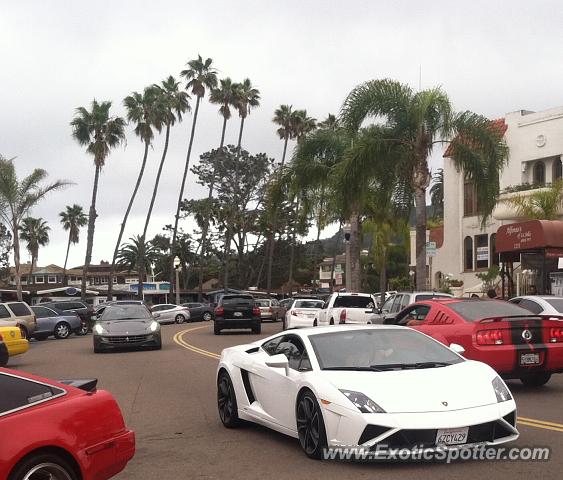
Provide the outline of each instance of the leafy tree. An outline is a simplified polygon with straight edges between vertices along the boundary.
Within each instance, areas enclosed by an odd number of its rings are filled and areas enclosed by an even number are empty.
[[[353,89],[344,102],[340,115],[345,128],[356,132],[369,117],[393,133],[372,144],[372,150],[382,149],[377,143],[385,143],[398,152],[396,156],[395,174],[409,184],[415,198],[416,226],[416,285],[418,289],[426,288],[426,191],[430,183],[429,159],[436,144],[450,143],[449,155],[456,167],[464,172],[465,176],[479,186],[477,196],[483,211],[483,222],[491,213],[499,197],[499,175],[507,161],[508,150],[503,139],[504,130],[483,116],[470,112],[455,113],[446,93],[438,87],[415,92],[409,86],[386,79],[369,81]],[[354,166],[355,172],[365,176],[368,165],[377,162],[377,157],[364,155],[364,162]]]
[[[31,257],[31,268],[30,268],[28,284],[32,283],[33,276],[32,276],[37,264],[39,248],[45,246],[49,243],[49,234],[50,228],[45,220],[41,218],[26,217],[22,221],[20,235],[21,240],[26,242],[26,247]]]
[[[530,219],[543,220],[554,220],[558,219],[563,208],[563,180],[558,180],[548,187],[536,190],[526,195],[518,194],[512,197],[503,200],[503,202],[515,208],[519,216]]]
[[[86,152],[94,157],[95,174],[94,178],[91,203],[89,208],[86,252],[82,275],[81,292],[81,298],[85,301],[86,293],[86,279],[91,260],[94,239],[95,221],[97,216],[96,205],[99,177],[101,171],[111,151],[125,141],[125,121],[120,117],[112,117],[109,113],[112,103],[108,101],[99,103],[93,99],[90,111],[83,107],[77,108],[75,115],[70,124],[72,128],[72,136],[79,144],[86,147]],[[113,285],[110,280],[109,285]]]
[[[88,222],[88,217],[84,214],[82,206],[75,204],[66,207],[65,211],[59,213],[61,223],[64,231],[68,231],[69,235],[68,240],[63,271],[63,282],[66,286],[66,274],[68,257],[71,244],[77,244],[79,241],[80,228],[84,227]]]

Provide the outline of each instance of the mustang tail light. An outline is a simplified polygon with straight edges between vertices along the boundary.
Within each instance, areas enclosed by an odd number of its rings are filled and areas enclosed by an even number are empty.
[[[549,329],[549,342],[554,343],[556,343],[563,342],[563,327],[553,327]]]
[[[347,314],[346,309],[343,309],[340,314],[339,324],[345,324],[346,322]]]
[[[220,307],[216,307],[214,311],[216,313],[214,314],[220,316],[224,315],[224,308],[219,306]]]
[[[476,335],[476,340],[478,345],[502,345],[509,342],[505,342],[504,334],[502,329],[488,329],[478,331]]]
[[[255,316],[259,316],[261,313],[260,308],[256,306],[254,306],[252,310],[252,314]]]

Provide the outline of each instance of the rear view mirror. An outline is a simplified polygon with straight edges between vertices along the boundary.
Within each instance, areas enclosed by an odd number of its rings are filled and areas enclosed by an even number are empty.
[[[287,376],[288,372],[288,361],[287,357],[283,354],[277,354],[272,356],[265,362],[268,367],[277,368],[284,368]]]
[[[464,347],[458,344],[454,343],[453,343],[449,345],[449,348],[454,352],[460,355],[462,355],[466,352],[465,351]]]

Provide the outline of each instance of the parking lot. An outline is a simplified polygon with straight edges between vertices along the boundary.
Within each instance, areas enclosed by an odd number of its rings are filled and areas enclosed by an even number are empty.
[[[216,411],[216,389],[214,377],[218,355],[222,348],[252,341],[279,331],[282,324],[264,323],[261,335],[230,332],[215,337],[210,323],[163,326],[163,350],[93,354],[91,334],[85,337],[72,336],[67,340],[33,341],[29,352],[11,360],[10,367],[53,378],[78,378],[95,377],[99,379],[99,387],[111,391],[119,402],[128,425],[137,433],[137,453],[119,479],[228,478],[239,479],[268,478],[372,478],[383,474],[388,478],[415,479],[424,475],[438,479],[491,477],[510,478],[559,478],[563,465],[563,417],[561,401],[563,397],[563,375],[556,375],[547,386],[538,389],[524,388],[517,380],[509,383],[518,405],[520,439],[512,446],[527,447],[551,447],[551,459],[545,463],[523,462],[457,462],[450,465],[431,463],[387,464],[368,464],[312,461],[304,456],[296,440],[258,426],[250,425],[237,430],[227,430],[221,424]]]

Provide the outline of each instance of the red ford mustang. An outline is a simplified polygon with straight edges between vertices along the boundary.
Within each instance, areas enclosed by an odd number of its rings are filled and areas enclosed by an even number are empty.
[[[135,452],[135,434],[126,428],[121,412],[115,400],[108,392],[96,389],[96,380],[81,380],[58,382],[7,369],[0,368],[0,479],[17,480],[29,479],[80,480],[107,480],[123,470]]]
[[[540,386],[548,382],[552,374],[563,372],[563,317],[537,316],[516,305],[499,300],[461,299],[424,300],[409,306],[393,317],[386,317],[385,323],[390,323],[410,326],[448,345],[454,343],[462,346],[465,350],[464,356],[469,359],[481,361],[490,365],[504,378],[519,378],[525,385]]]

